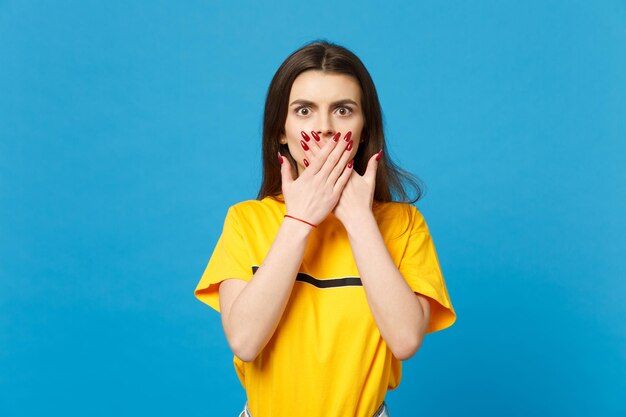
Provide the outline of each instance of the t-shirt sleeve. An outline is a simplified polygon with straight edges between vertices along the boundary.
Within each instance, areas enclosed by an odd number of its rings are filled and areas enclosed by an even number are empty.
[[[430,320],[426,333],[436,332],[452,325],[457,318],[451,302],[440,267],[433,240],[423,216],[416,207],[411,206],[413,215],[409,238],[399,268],[400,272],[414,292],[427,297],[430,304]]]
[[[248,281],[252,278],[253,274],[252,268],[250,263],[248,251],[244,235],[237,218],[237,211],[233,205],[228,210],[223,225],[223,229],[204,272],[193,294],[200,300],[219,312],[219,285],[224,279],[235,278],[242,279]]]

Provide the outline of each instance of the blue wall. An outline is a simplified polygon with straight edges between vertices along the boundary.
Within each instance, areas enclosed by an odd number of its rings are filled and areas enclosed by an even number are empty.
[[[564,1],[404,2],[380,7],[379,2],[241,2],[237,5],[214,1],[39,1],[0,1],[0,416],[170,416],[236,416],[245,401],[217,313],[195,299],[193,292],[219,235],[227,206],[256,196],[260,180],[260,134],[265,93],[276,68],[294,50],[312,39],[325,38],[352,49],[371,71],[382,102],[391,158],[426,182],[426,196],[417,204],[428,222],[458,319],[452,327],[428,336],[418,354],[405,363],[402,385],[387,396],[392,416],[626,416],[626,270],[623,258],[626,246],[626,3],[622,1]]]

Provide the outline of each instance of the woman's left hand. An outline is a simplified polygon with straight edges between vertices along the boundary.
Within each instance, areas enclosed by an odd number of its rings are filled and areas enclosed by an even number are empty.
[[[348,230],[352,227],[357,227],[360,222],[364,217],[372,214],[372,207],[376,181],[376,174],[378,166],[378,162],[377,158],[382,154],[382,149],[376,154],[372,155],[368,161],[366,172],[362,176],[356,171],[352,172],[349,179],[344,188],[338,202],[333,211],[336,217],[343,223],[344,227]]]

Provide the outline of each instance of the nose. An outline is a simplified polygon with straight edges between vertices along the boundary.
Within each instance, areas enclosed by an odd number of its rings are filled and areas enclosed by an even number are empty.
[[[336,133],[334,126],[332,122],[332,118],[327,115],[322,115],[318,121],[319,125],[319,129],[316,131],[320,137],[324,139],[324,140],[328,140],[332,138]]]

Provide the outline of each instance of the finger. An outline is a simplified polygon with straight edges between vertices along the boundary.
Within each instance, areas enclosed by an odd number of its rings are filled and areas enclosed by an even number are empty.
[[[353,166],[353,160],[351,160],[345,167],[341,175],[338,179],[333,190],[333,191],[337,193],[341,193],[354,171]]]
[[[334,140],[329,140],[322,146],[316,158],[310,161],[308,168],[304,172],[307,176],[311,176],[317,174],[325,163],[327,159],[329,154],[334,150],[338,142]],[[338,138],[339,133],[334,136]]]
[[[313,142],[306,132],[302,131],[301,130],[301,135],[303,139],[300,140],[300,144],[302,149],[303,149],[304,157],[305,158],[303,162],[306,166],[308,166],[307,159],[310,161],[313,159],[312,156],[311,149],[309,145],[310,144],[312,145]]]
[[[333,168],[327,179],[327,183],[332,184],[336,183],[339,176],[343,173],[345,168],[347,164],[351,158],[351,149],[353,148],[348,149],[348,145],[346,145],[338,163]]]
[[[351,151],[353,144],[351,137],[352,133],[350,130],[345,136],[343,140],[339,140],[339,133],[333,137],[333,141],[338,139],[338,143],[331,153],[329,154],[319,172],[325,177],[329,177],[330,173],[335,167],[341,158],[345,150]]]
[[[312,155],[311,159],[320,153],[320,152],[323,147],[323,143],[318,133],[314,131],[310,131],[310,135],[303,131],[302,130],[301,134],[305,140],[309,148],[310,155]]]
[[[291,171],[291,165],[288,160],[284,157],[282,156],[280,152],[278,152],[278,158],[281,165],[281,172],[282,184],[288,184],[292,182],[293,182],[293,177]]]
[[[311,132],[311,136],[313,139],[313,144],[317,146],[312,146],[312,148],[318,149],[322,149],[322,140],[315,130],[312,130]]]
[[[376,172],[379,164],[379,160],[382,155],[383,150],[381,149],[379,152],[373,155],[370,158],[367,165],[366,171],[363,176],[365,180],[369,183],[375,183],[376,177]]]
[[[310,150],[311,154],[313,157],[312,159],[319,154],[320,151],[322,147],[322,144],[320,136],[315,131],[311,131],[311,136],[313,139],[308,143]],[[305,136],[307,134],[303,132]]]

